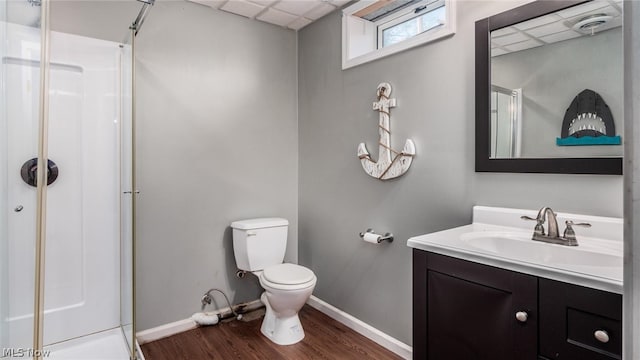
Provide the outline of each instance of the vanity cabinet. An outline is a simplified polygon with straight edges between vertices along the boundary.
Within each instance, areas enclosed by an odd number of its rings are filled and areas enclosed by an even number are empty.
[[[518,359],[537,359],[537,281],[536,277],[414,249],[414,272],[413,276],[414,310],[414,336],[413,343],[414,359],[444,360],[463,359],[511,360]],[[516,319],[516,313],[521,313],[521,320]]]
[[[444,360],[503,360],[544,360],[565,359],[569,360],[620,359],[622,299],[620,295],[555,281],[420,250],[413,249],[413,359]],[[603,331],[609,339],[606,343],[595,339],[594,331]],[[599,332],[601,339],[605,334]]]
[[[539,282],[539,340],[539,352],[543,359],[578,359],[582,360],[611,359],[621,359],[622,339],[622,295],[541,278]]]

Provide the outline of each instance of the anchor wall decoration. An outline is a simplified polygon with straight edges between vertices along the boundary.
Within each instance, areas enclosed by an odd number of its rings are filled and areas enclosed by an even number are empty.
[[[403,150],[399,152],[391,148],[390,139],[390,108],[396,107],[396,100],[389,97],[391,93],[391,87],[389,83],[380,83],[377,88],[376,92],[378,101],[373,103],[373,110],[379,111],[379,151],[378,160],[374,161],[367,150],[365,143],[359,143],[357,153],[364,171],[371,176],[381,180],[386,180],[398,177],[404,174],[409,168],[416,153],[414,144],[412,140],[407,139],[405,144]]]

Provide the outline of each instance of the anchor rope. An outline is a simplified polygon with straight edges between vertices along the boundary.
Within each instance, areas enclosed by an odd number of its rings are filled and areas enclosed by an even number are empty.
[[[378,178],[378,179],[382,179],[391,168],[398,159],[402,156],[408,156],[412,157],[414,156],[413,154],[409,154],[402,152],[401,152],[397,154],[392,161],[387,167],[384,171]]]
[[[399,154],[402,152],[399,152],[386,145],[381,142],[379,142],[379,145],[389,150],[395,154]]]
[[[412,154],[403,152],[394,152],[397,154],[395,158],[392,161],[391,166],[397,157],[403,156],[414,157],[415,155],[416,154]],[[359,159],[365,159],[373,163],[377,163],[371,158],[370,154],[363,154],[358,156]]]

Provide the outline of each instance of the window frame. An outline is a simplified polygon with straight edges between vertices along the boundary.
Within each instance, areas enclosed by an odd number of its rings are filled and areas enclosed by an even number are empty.
[[[364,19],[353,15],[359,11],[375,3],[378,0],[361,0],[342,10],[342,66],[343,70],[417,47],[454,35],[456,30],[456,0],[431,0],[432,3],[443,2],[445,7],[445,24],[441,25],[402,41],[382,48],[378,48],[378,31],[376,23]],[[413,5],[408,9],[415,9],[417,5]],[[391,20],[385,19],[385,23]],[[383,20],[378,20],[381,24]]]

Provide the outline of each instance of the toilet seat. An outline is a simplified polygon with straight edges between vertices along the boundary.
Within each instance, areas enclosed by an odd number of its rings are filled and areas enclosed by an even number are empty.
[[[299,265],[287,263],[283,263],[265,268],[259,277],[259,279],[263,287],[267,287],[279,290],[297,290],[306,288],[312,286],[314,286],[317,278],[311,270],[305,267]]]

